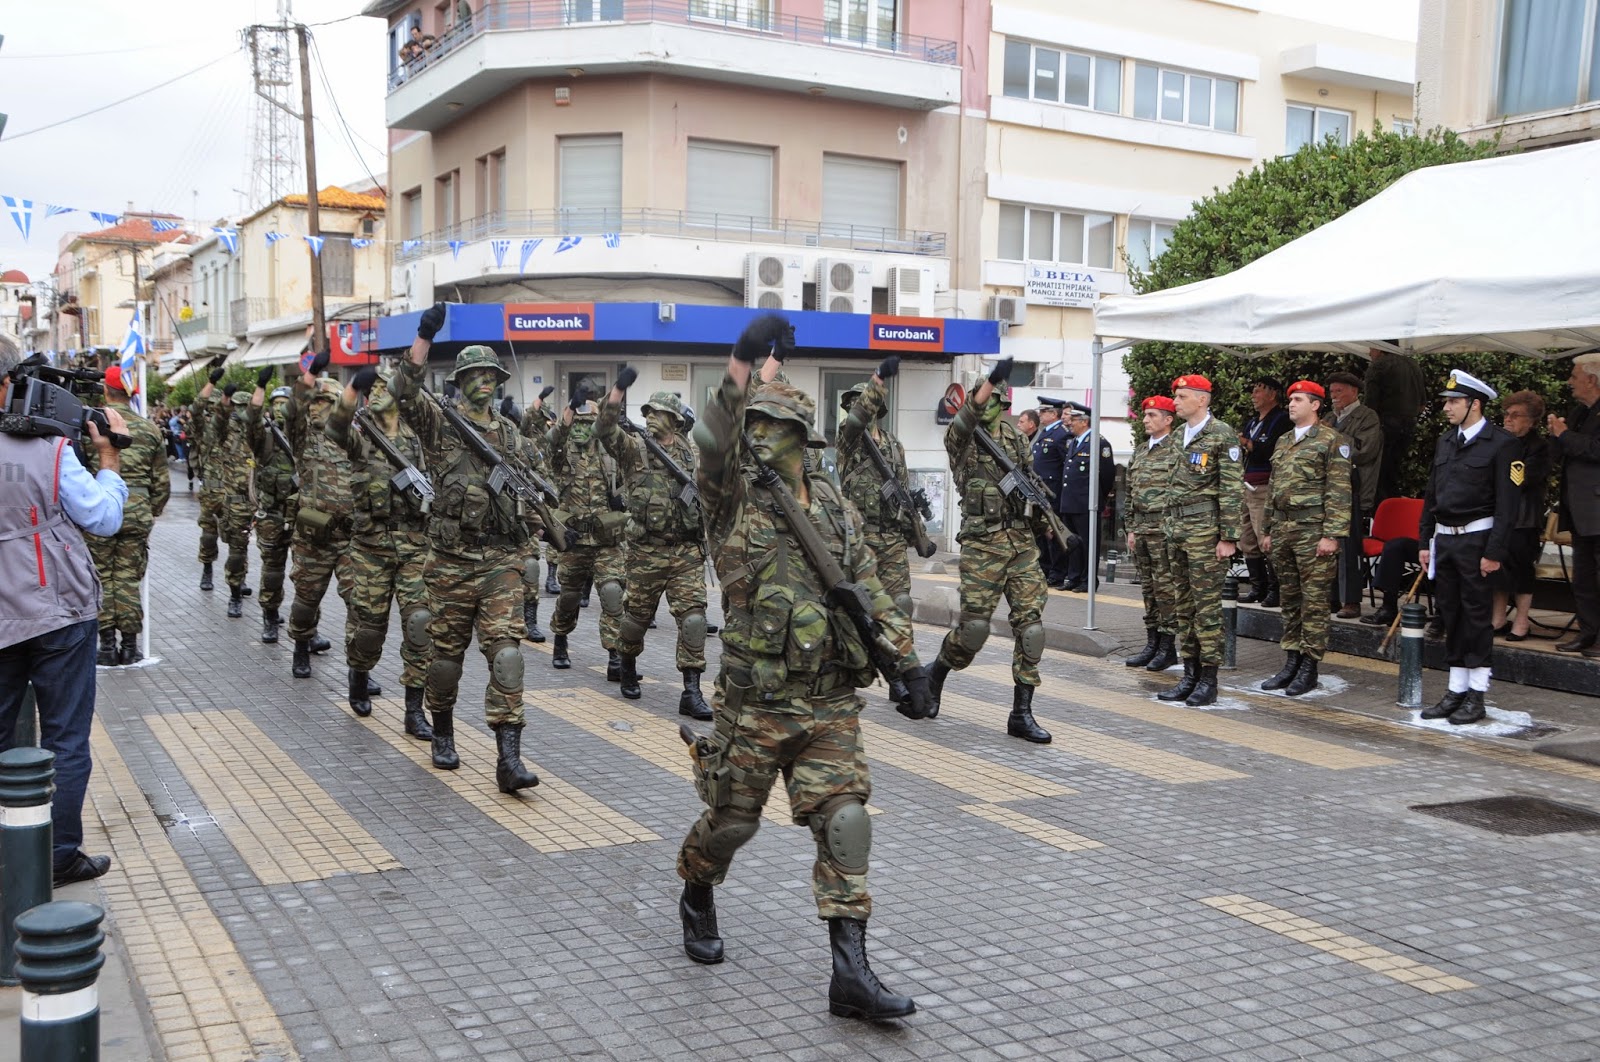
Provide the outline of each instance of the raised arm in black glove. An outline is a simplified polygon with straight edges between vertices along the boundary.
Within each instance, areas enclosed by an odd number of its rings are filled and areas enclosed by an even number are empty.
[[[221,380],[226,371],[222,366],[218,366],[211,369],[208,374],[209,382],[214,385]]]
[[[515,401],[511,396],[507,395],[502,400],[499,407],[500,414],[505,417],[515,422],[520,422],[521,418],[521,411],[519,410]]]
[[[1008,381],[1014,365],[1014,358],[1006,357],[998,360],[988,375],[988,379],[991,385],[998,387],[1005,385]]]
[[[556,389],[554,385],[546,385],[540,392],[538,397],[541,402],[549,398],[554,393]]]
[[[571,398],[569,406],[574,413],[580,413],[589,400],[590,396],[587,386],[581,384]]]
[[[325,350],[316,353],[313,358],[307,370],[312,376],[318,376],[326,370],[331,360],[331,355],[330,351]]]
[[[419,321],[417,332],[419,338],[431,342],[444,325],[446,317],[446,308],[444,302],[437,302],[423,312]]]
[[[615,386],[618,390],[627,391],[637,379],[638,374],[636,370],[631,367],[625,367],[619,373]]]
[[[350,381],[350,386],[359,394],[363,396],[369,395],[378,377],[378,370],[374,367],[368,366],[362,368],[356,372]]]
[[[238,385],[230,383],[223,388],[223,392],[226,397],[231,398],[238,389]]]
[[[898,375],[900,360],[899,355],[889,355],[881,362],[876,374],[881,381],[886,381]]]
[[[794,349],[794,327],[782,316],[775,314],[762,314],[749,323],[742,332],[732,352],[732,356],[738,360],[752,364],[763,355],[772,353],[781,361],[786,354]]]
[[[258,388],[265,389],[272,377],[275,370],[270,366],[265,366],[258,371],[256,382]]]

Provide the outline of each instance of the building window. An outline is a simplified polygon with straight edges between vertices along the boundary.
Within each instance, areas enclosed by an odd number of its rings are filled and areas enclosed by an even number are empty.
[[[460,170],[454,170],[436,179],[436,226],[448,236],[455,236],[454,230],[461,220],[460,211]]]
[[[371,237],[375,234],[376,224],[376,218],[370,215],[367,215],[360,219],[360,235],[364,237]]]
[[[351,297],[353,293],[353,277],[354,267],[352,242],[349,235],[327,234],[319,257],[322,271],[323,295],[331,297]]]
[[[1138,118],[1206,127],[1229,133],[1238,132],[1239,81],[1169,69],[1143,63],[1135,63],[1134,117]]]
[[[1499,109],[1502,116],[1536,113],[1600,100],[1600,7],[1595,0],[1505,0],[1499,75]]]
[[[1129,218],[1125,255],[1129,267],[1147,271],[1153,261],[1161,255],[1170,239],[1174,228],[1174,223],[1151,219]]]
[[[898,0],[824,0],[823,9],[824,33],[828,38],[841,38],[888,50],[895,50],[897,41]]]
[[[416,239],[422,237],[422,202],[421,189],[417,188],[402,194],[401,209],[401,229],[404,239]]]
[[[1396,134],[1403,136],[1412,136],[1416,135],[1416,123],[1414,119],[1394,118],[1392,124],[1392,131]]]
[[[603,233],[616,230],[621,222],[622,182],[622,135],[561,137],[558,150],[561,223],[565,232]]]
[[[853,238],[881,239],[888,235],[897,235],[900,227],[900,199],[901,165],[897,162],[825,154],[823,164],[823,191],[822,230],[825,235]]]
[[[1008,96],[1086,107],[1110,113],[1121,113],[1122,63],[1120,59],[1058,50],[1027,42],[1007,39],[1005,49],[1003,93]]]
[[[1115,222],[1114,215],[1070,212],[1011,204],[1001,204],[1000,211],[998,258],[1006,260],[1052,262],[1112,268]]]
[[[568,23],[581,22],[620,21],[623,17],[624,0],[564,0],[564,15]]]
[[[1309,145],[1320,145],[1331,136],[1339,146],[1349,145],[1353,116],[1350,112],[1320,107],[1290,104],[1286,110],[1286,127],[1285,154],[1292,154]]]
[[[504,221],[506,205],[506,182],[505,149],[477,158],[476,191],[481,214],[495,222]]]
[[[703,140],[689,140],[686,208],[690,225],[746,226],[771,229],[775,154],[772,148],[721,143]]]
[[[761,29],[772,27],[772,0],[689,0],[689,14],[692,19],[702,19],[719,21],[729,24]]]

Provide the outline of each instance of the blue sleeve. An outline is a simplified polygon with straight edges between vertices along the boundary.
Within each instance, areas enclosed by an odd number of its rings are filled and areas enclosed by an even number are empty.
[[[101,470],[92,476],[79,460],[74,450],[69,446],[61,449],[58,462],[58,489],[61,506],[73,523],[86,532],[103,537],[113,535],[121,528],[128,488],[117,472]]]

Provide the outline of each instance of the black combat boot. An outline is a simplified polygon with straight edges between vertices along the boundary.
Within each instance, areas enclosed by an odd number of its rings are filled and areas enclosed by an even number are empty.
[[[143,659],[143,655],[139,647],[139,633],[123,631],[121,635],[121,645],[117,658],[117,663],[124,666],[136,663]]]
[[[640,684],[640,677],[637,670],[637,657],[622,655],[620,659],[621,670],[620,681],[620,693],[625,699],[638,700],[642,695]]]
[[[1147,628],[1147,641],[1143,649],[1125,659],[1124,664],[1128,667],[1145,667],[1158,653],[1160,642],[1160,632],[1155,628]]]
[[[1267,588],[1266,593],[1261,603],[1264,608],[1276,609],[1281,607],[1280,584],[1275,566],[1269,560],[1264,562],[1267,575]]]
[[[523,789],[535,787],[539,784],[539,777],[526,767],[521,758],[520,741],[523,725],[503,723],[494,726],[498,754],[495,775],[498,788],[502,793],[511,794]]]
[[[262,621],[261,642],[267,644],[274,644],[278,641],[281,618],[276,610],[263,608],[262,613]]]
[[[1034,719],[1031,708],[1034,687],[1019,683],[1014,686],[1014,704],[1008,719],[1007,734],[1033,743],[1046,744],[1051,743],[1052,735],[1041,727]]]
[[[930,697],[931,707],[926,717],[928,719],[936,718],[940,712],[943,684],[952,670],[941,658],[937,658],[929,674]]]
[[[608,653],[608,661],[606,673],[606,680],[612,682],[622,682],[622,659],[617,649],[610,649]]]
[[[1285,695],[1293,697],[1302,695],[1317,688],[1318,682],[1319,662],[1308,654],[1303,654],[1293,679],[1284,689]]]
[[[552,666],[557,669],[568,669],[572,667],[568,649],[568,642],[566,634],[556,633],[553,640]]]
[[[239,591],[242,597],[250,597],[253,593],[253,589],[247,585],[241,585]]]
[[[1198,681],[1200,668],[1198,659],[1184,659],[1183,664],[1183,677],[1176,686],[1157,694],[1158,700],[1167,701],[1181,701],[1186,699],[1193,691]]]
[[[683,669],[681,673],[683,678],[683,691],[680,697],[679,714],[701,721],[709,721],[714,717],[714,713],[703,697],[700,687],[701,670]]]
[[[870,968],[865,951],[865,921],[851,918],[829,918],[833,971],[829,992],[830,1013],[836,1016],[876,1020],[905,1017],[915,1012],[915,1002],[910,998],[889,992]]]
[[[368,675],[366,671],[349,668],[347,672],[348,682],[348,703],[356,716],[364,718],[371,715],[372,709],[370,698],[367,692]]]
[[[1215,704],[1218,694],[1217,665],[1204,665],[1200,667],[1195,686],[1184,702],[1186,706],[1197,707]]]
[[[1419,717],[1429,720],[1447,718],[1461,708],[1467,695],[1465,691],[1461,692],[1449,691],[1433,706],[1422,711]]]
[[[242,615],[242,599],[239,587],[231,587],[229,600],[226,611],[227,618],[240,618]]]
[[[424,709],[425,691],[423,687],[405,687],[405,705],[404,728],[406,734],[417,739],[427,741],[433,739],[434,733],[427,719]]]
[[[1448,722],[1453,725],[1465,725],[1479,722],[1486,717],[1484,691],[1470,690],[1464,695],[1461,705],[1448,716]]]
[[[292,675],[297,678],[308,678],[312,675],[308,642],[302,639],[296,639],[294,646],[292,664]]]
[[[888,695],[891,702],[898,705],[910,701],[910,692],[903,679],[898,676],[888,679]]]
[[[586,608],[590,607],[594,582],[592,577],[586,581],[583,592],[583,596],[580,602],[580,608]]]
[[[1245,562],[1248,570],[1248,577],[1250,584],[1249,594],[1238,597],[1238,604],[1251,604],[1260,602],[1266,597],[1267,589],[1266,560],[1262,558],[1246,558]]]
[[[1286,651],[1284,666],[1279,671],[1261,684],[1261,690],[1276,690],[1285,688],[1292,682],[1300,666],[1302,655],[1299,651]]]
[[[1163,633],[1159,635],[1159,642],[1156,655],[1145,665],[1145,669],[1150,672],[1162,672],[1179,662],[1175,646],[1175,634]]]
[[[331,642],[326,638],[318,634],[314,634],[308,641],[308,652],[315,654],[320,654],[328,651],[331,647]]]
[[[445,770],[455,770],[461,765],[453,742],[453,712],[449,710],[432,711],[432,737],[431,762],[435,768]]]
[[[538,614],[539,610],[538,599],[535,597],[524,602],[524,609],[525,637],[532,643],[542,643],[546,641],[546,636],[540,628]]]
[[[118,665],[117,631],[113,628],[100,628],[99,635],[99,647],[96,659],[97,666],[114,666]]]
[[[683,930],[685,952],[690,959],[700,964],[718,964],[724,960],[724,946],[719,934],[712,886],[686,882],[680,901],[680,914]]]
[[[550,596],[557,596],[560,592],[559,582],[557,578],[557,567],[554,561],[547,561],[547,573],[544,588],[546,594]]]
[[[204,591],[210,591],[214,589],[213,576],[213,562],[204,562],[200,585],[200,589]]]
[[[366,681],[366,692],[369,698],[382,695],[382,687],[374,680],[370,676],[369,672]]]

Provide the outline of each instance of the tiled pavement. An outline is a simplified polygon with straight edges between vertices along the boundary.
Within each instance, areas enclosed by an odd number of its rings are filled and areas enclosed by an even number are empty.
[[[952,679],[941,719],[914,724],[870,691],[866,732],[876,783],[870,955],[889,986],[916,994],[920,1011],[905,1023],[873,1027],[827,1015],[828,939],[810,900],[811,837],[774,816],[740,856],[719,903],[729,962],[695,967],[680,952],[675,845],[699,811],[677,740],[670,618],[647,642],[645,699],[623,703],[599,673],[593,609],[583,614],[570,672],[529,644],[527,750],[545,782],[520,801],[492,791],[492,743],[476,709],[485,671],[474,649],[463,684],[462,772],[436,773],[400,728],[395,654],[376,673],[386,689],[369,721],[343,708],[343,667],[336,651],[317,659],[311,681],[288,676],[289,645],[261,646],[253,599],[242,621],[224,619],[225,595],[196,590],[194,499],[180,492],[155,532],[151,586],[158,665],[102,673],[88,846],[117,860],[95,889],[158,1057],[223,1059],[688,1058],[1582,1059],[1600,1057],[1599,833],[1507,837],[1412,812],[1409,805],[1523,793],[1600,808],[1600,768],[1531,755],[1514,740],[1480,740],[1402,726],[1380,707],[1389,678],[1349,664],[1341,693],[1295,702],[1244,688],[1277,664],[1272,647],[1245,643],[1222,712],[1168,707],[1149,696],[1166,681],[1106,660],[1050,652],[1036,709],[1058,740],[1039,748],[1004,737],[1009,645],[996,638],[971,670]],[[330,594],[323,630],[338,642],[343,611]],[[1505,689],[1502,699],[1539,714],[1536,694]],[[941,632],[922,627],[918,647],[930,658]],[[1597,703],[1568,697],[1568,714]]]

